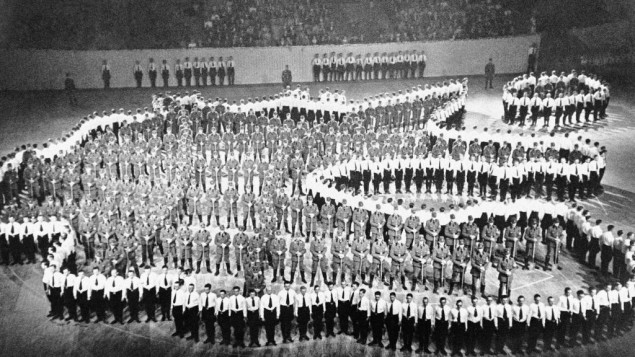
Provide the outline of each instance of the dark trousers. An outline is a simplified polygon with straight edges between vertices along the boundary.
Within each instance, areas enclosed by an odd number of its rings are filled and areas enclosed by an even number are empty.
[[[22,264],[22,245],[17,234],[12,236],[10,234],[8,239],[9,245],[9,250],[13,259],[13,263],[16,264]]]
[[[214,307],[209,309],[203,308],[201,315],[201,318],[205,326],[206,335],[209,340],[213,343],[215,343],[215,324],[216,320]]]
[[[508,320],[500,318],[498,320],[498,326],[496,342],[496,348],[497,352],[501,353],[504,349],[505,344],[506,344],[509,333],[509,324]]]
[[[419,348],[424,350],[428,348],[430,341],[430,336],[432,328],[431,325],[431,320],[423,321],[425,320],[419,320],[417,327],[417,335],[419,344]]]
[[[399,331],[398,316],[389,314],[386,318],[385,320],[386,328],[388,334],[389,342],[389,346],[394,347],[396,346],[397,340],[399,335]]]
[[[51,305],[51,309],[53,316],[62,319],[64,313],[63,308],[64,308],[61,288],[50,287],[50,295],[49,297]]]
[[[384,316],[383,314],[376,314],[372,313],[370,318],[370,322],[372,331],[372,342],[375,343],[380,343],[382,339],[383,334]]]
[[[183,336],[186,331],[185,330],[185,324],[183,311],[183,307],[182,306],[178,306],[174,305],[172,309],[172,315],[174,319],[174,322],[176,331],[175,331],[179,336]]]
[[[98,320],[105,320],[105,307],[104,294],[103,290],[97,290],[91,292],[91,298],[90,302],[91,308],[96,314]]]
[[[264,309],[264,319],[265,329],[267,341],[269,343],[275,343],[275,326],[277,322],[276,314],[275,310],[270,310]]]
[[[258,344],[259,335],[260,329],[260,323],[258,311],[248,311],[247,316],[247,321],[249,328],[250,344]]]
[[[90,307],[88,299],[88,292],[86,291],[84,292],[78,292],[76,302],[79,307],[82,321],[85,322],[89,322],[90,318]]]
[[[219,312],[217,319],[221,330],[222,342],[220,343],[230,344],[231,336],[231,326],[228,309],[227,310],[223,312]]]
[[[161,309],[162,318],[165,320],[170,318],[170,306],[171,288],[159,288],[159,302]]]
[[[318,305],[314,305],[312,309],[312,316],[314,333],[314,337],[321,337],[323,326],[324,311],[322,307]]]
[[[132,290],[128,289],[126,293],[126,295],[130,317],[130,319],[137,320],[138,320],[139,310],[139,289],[136,289]]]
[[[285,340],[291,339],[291,326],[294,315],[292,306],[284,306],[280,305],[280,325],[283,338]]]
[[[535,350],[538,338],[542,334],[543,330],[542,320],[535,318],[531,318],[528,330],[528,337],[527,341],[528,341],[527,348],[528,354]]]
[[[109,303],[111,311],[116,322],[117,321],[122,322],[123,320],[123,303],[121,299],[122,299],[122,291],[117,291],[119,292],[111,292],[109,298]]]
[[[192,336],[196,342],[199,338],[199,319],[198,315],[199,311],[198,307],[193,307],[195,308],[190,308],[185,310],[184,315],[185,322],[187,329],[191,334],[191,338]]]
[[[155,302],[156,300],[155,289],[144,289],[143,294],[143,298],[142,300],[146,314],[148,319],[155,319]]]
[[[545,325],[543,337],[543,342],[546,349],[550,349],[553,341],[553,339],[558,328],[558,326],[556,322],[551,320],[546,320]]]
[[[231,318],[231,324],[233,329],[234,335],[234,344],[240,346],[244,346],[244,339],[245,317],[243,316],[243,312],[237,312],[233,311]]]
[[[406,319],[406,318],[402,319],[402,335],[403,347],[409,349],[411,348],[413,338],[414,330],[414,316],[413,318]]]
[[[435,325],[435,344],[437,348],[437,351],[445,351],[446,342],[448,334],[448,321],[444,321],[437,319]]]
[[[310,319],[310,314],[308,306],[303,306],[305,307],[299,307],[298,310],[297,324],[300,337],[302,338],[307,336],[308,324],[308,323]]]
[[[349,311],[350,305],[348,302],[344,301],[339,301],[337,309],[338,311],[339,323],[340,327],[340,331],[344,333],[348,333],[348,325]]]
[[[326,309],[324,317],[327,337],[329,335],[334,335],[335,315],[336,317],[337,310],[334,303],[326,303]]]
[[[481,332],[481,328],[480,324],[469,321],[468,326],[466,333],[466,340],[465,338],[466,346],[466,351],[468,354],[471,353],[473,354],[478,340],[480,336]]]
[[[493,320],[483,319],[483,332],[481,342],[481,350],[487,352],[491,351],[491,347],[494,335],[496,329],[495,324]]]

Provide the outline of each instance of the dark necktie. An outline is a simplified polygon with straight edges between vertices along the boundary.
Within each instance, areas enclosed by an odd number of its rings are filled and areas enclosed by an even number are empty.
[[[390,315],[393,315],[393,303],[391,303],[390,308]]]
[[[268,305],[269,309],[272,309],[272,297],[270,294],[269,299],[269,303]]]
[[[376,301],[375,314],[378,314],[378,301]]]
[[[149,273],[147,276],[146,285],[149,285]]]
[[[503,304],[503,308],[504,312],[503,315],[503,319],[506,320],[508,318],[507,311],[506,307]]]
[[[459,309],[457,313],[458,317],[457,315],[457,321],[460,325],[461,323],[461,310]]]
[[[177,292],[175,292],[174,295],[173,300],[173,304],[177,303],[176,302]]]
[[[303,307],[306,307],[307,306],[306,302],[306,298],[303,294],[303,299],[302,297],[303,303]]]
[[[130,285],[130,290],[133,290],[133,281],[131,278]]]
[[[168,274],[164,275],[164,285],[167,287],[168,286],[167,275]]]
[[[410,310],[411,312],[410,308],[410,304],[408,304],[406,315],[407,318],[410,318]]]
[[[319,306],[320,301],[319,294],[316,294],[316,298],[317,296],[316,300],[316,304],[318,304]]]
[[[205,308],[208,308],[209,304],[209,294],[206,295],[205,306],[204,304]]]
[[[552,315],[551,321],[555,321],[555,309],[554,311],[553,307],[551,307]]]
[[[238,299],[236,296],[235,301],[235,308],[237,311],[239,307],[238,306]]]
[[[346,299],[345,298],[345,291],[346,290],[342,289],[342,300]]]
[[[188,296],[187,305],[189,308],[191,296],[191,292]]]
[[[445,310],[443,306],[442,308],[441,321],[445,321]]]
[[[539,304],[537,307],[538,311],[538,319],[541,319],[541,312]]]
[[[28,225],[25,225],[25,230],[24,234],[27,235],[28,235]]]
[[[15,225],[11,224],[11,235],[13,235],[15,231],[14,226]]]
[[[523,306],[519,307],[520,312],[519,315],[519,321],[522,321],[523,319],[523,311],[522,307]]]
[[[567,311],[571,310],[570,309],[570,302],[568,297],[566,298],[567,300]]]
[[[115,280],[113,277],[112,285],[113,289],[115,286]]]
[[[422,313],[422,318],[425,322],[427,319],[427,306],[424,306],[423,315]]]
[[[252,307],[255,307],[255,298],[252,297]]]
[[[290,298],[289,294],[290,295],[288,291],[286,293],[286,304],[287,306],[290,305]]]
[[[220,311],[222,312],[224,311],[223,306],[224,308],[224,299],[222,299],[221,302],[220,307]]]
[[[80,279],[79,289],[81,293],[82,290],[83,284],[83,283],[82,279]]]
[[[474,310],[474,317],[478,317],[478,309],[475,305]]]
[[[40,224],[40,232],[43,232],[43,226],[44,225]]]

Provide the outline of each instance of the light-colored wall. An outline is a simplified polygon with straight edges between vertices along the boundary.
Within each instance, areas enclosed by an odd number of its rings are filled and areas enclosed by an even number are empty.
[[[283,47],[249,48],[229,48],[215,49],[207,48],[191,49],[100,51],[13,50],[5,50],[0,53],[0,90],[34,90],[63,88],[65,73],[71,72],[78,88],[102,88],[101,65],[103,59],[107,59],[111,67],[112,78],[111,87],[131,87],[135,85],[132,70],[135,60],[139,59],[146,70],[148,58],[153,57],[157,63],[166,58],[173,71],[175,59],[186,57],[233,56],[236,63],[236,84],[279,83],[283,68],[287,63],[293,74],[294,82],[313,81],[310,63],[314,55],[333,52],[362,54],[378,52],[390,52],[402,50],[425,50],[428,60],[425,76],[445,76],[481,74],[489,56],[494,59],[498,73],[516,73],[526,70],[527,50],[531,44],[540,40],[539,35],[476,40],[374,44]],[[144,75],[144,86],[149,86],[149,79]],[[171,85],[176,85],[176,80],[172,75]]]

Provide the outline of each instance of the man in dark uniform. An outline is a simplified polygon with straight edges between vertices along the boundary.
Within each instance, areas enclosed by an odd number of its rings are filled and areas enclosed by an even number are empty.
[[[433,270],[434,288],[433,293],[437,293],[439,286],[444,288],[445,280],[445,268],[450,258],[450,253],[449,249],[445,246],[445,242],[441,239],[437,241],[437,246],[434,250],[432,254],[433,264]]]
[[[133,74],[135,79],[137,88],[140,88],[142,85],[143,73],[143,69],[140,64],[141,63],[137,60],[136,59],[135,64],[133,70]]]
[[[489,89],[493,89],[492,83],[495,73],[495,66],[492,59],[491,57],[485,67],[485,89],[488,89],[488,83],[489,85]]]
[[[175,74],[177,81],[177,85],[178,87],[182,87],[183,85],[183,79],[184,75],[183,66],[180,61],[180,59],[178,59],[176,60],[175,69]]]
[[[154,58],[150,58],[149,60],[148,71],[148,75],[151,83],[151,87],[154,88],[156,87],[157,72],[157,68],[154,62]]]
[[[471,262],[472,267],[470,272],[472,276],[472,295],[476,295],[477,290],[477,286],[481,285],[480,286],[480,293],[485,297],[485,283],[486,285],[485,275],[488,263],[489,263],[489,255],[484,250],[483,243],[479,242],[475,251],[473,252]]]
[[[537,218],[532,218],[530,221],[530,225],[526,228],[524,233],[525,247],[526,251],[525,252],[524,265],[523,270],[529,270],[530,266],[534,266],[535,260],[536,244],[542,240],[542,230],[538,223]]]
[[[511,251],[507,247],[504,251],[504,256],[501,260],[498,266],[498,271],[499,275],[498,277],[500,285],[498,294],[500,299],[503,295],[507,295],[511,292],[511,288],[513,276],[513,271],[516,266],[515,260],[511,256]]]
[[[161,74],[163,82],[163,87],[166,88],[169,86],[170,68],[165,59],[163,60],[162,61],[161,70]]]
[[[552,265],[551,258],[553,254],[553,262],[560,270],[559,259],[559,252],[564,232],[562,227],[560,227],[559,223],[559,219],[555,219],[551,227],[549,227],[545,233],[545,238],[547,246],[547,252],[545,258],[545,270],[551,270],[552,268],[551,263]]]
[[[450,284],[450,288],[449,295],[452,295],[453,289],[457,283],[463,291],[464,276],[466,269],[470,259],[470,255],[462,240],[459,240],[457,246],[456,246],[452,255],[452,280]]]
[[[66,73],[66,76],[64,84],[65,91],[67,94],[68,99],[71,106],[77,106],[78,102],[77,98],[75,94],[76,88],[73,78],[72,78],[70,73]]]
[[[187,87],[191,87],[192,71],[192,64],[189,59],[189,57],[185,57],[185,61],[183,65],[183,74],[185,79],[185,83]]]
[[[102,80],[104,84],[104,89],[109,89],[110,87],[111,74],[110,67],[108,64],[107,60],[103,60],[102,65],[101,71],[102,73]]]

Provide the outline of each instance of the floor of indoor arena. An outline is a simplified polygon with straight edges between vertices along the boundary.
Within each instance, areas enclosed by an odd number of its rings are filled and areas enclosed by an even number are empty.
[[[171,337],[174,323],[166,322],[119,325],[50,321],[46,316],[50,306],[42,289],[40,265],[0,267],[0,350],[3,356],[60,356],[99,356],[112,355],[123,356],[192,355],[321,356],[367,355],[372,356],[399,356],[411,354],[359,345],[349,336],[268,347],[241,349],[193,342]],[[65,93],[46,91],[0,93],[0,153],[4,155],[23,143],[42,143],[62,135],[82,117],[94,111],[123,108],[132,110],[150,105],[150,96],[157,90],[141,89],[86,90],[77,92],[79,107],[69,107]],[[609,223],[626,232],[635,230],[635,217],[631,210],[635,196],[635,181],[632,166],[635,161],[635,95],[634,88],[612,88],[607,119],[586,125],[560,128],[559,131],[577,132],[607,148],[607,168],[603,183],[604,193],[597,198],[582,201],[582,205],[591,211],[592,216],[603,220],[603,229]],[[541,269],[516,270],[511,294],[513,299],[519,295],[526,295],[528,303],[536,292],[557,298],[568,285],[574,291],[604,282],[607,278],[579,263],[564,249],[561,258],[562,270],[545,271]],[[502,107],[500,89],[509,76],[500,76],[493,82],[496,89],[484,90],[482,78],[470,77],[465,126],[469,129],[475,126],[519,132],[521,128],[501,123]],[[344,90],[350,100],[381,92],[394,92],[437,79],[426,79],[421,81],[407,80],[308,84],[313,94],[325,87]],[[542,353],[546,355],[607,356],[630,356],[635,346],[635,331],[624,335],[598,344]],[[226,98],[231,101],[249,97],[273,94],[281,90],[279,85],[246,86],[201,88],[202,96]],[[221,283],[226,287],[237,285],[241,280],[222,273],[219,278],[205,273],[198,278],[199,283]],[[487,276],[487,294],[496,294],[498,284],[495,271],[491,268]],[[419,288],[414,300],[419,303],[422,296],[429,296],[434,304],[440,296]],[[467,296],[454,294],[449,305],[454,306],[454,299]],[[398,296],[402,301],[405,292],[397,287]],[[537,258],[542,261],[545,252],[542,247]],[[548,131],[542,128],[536,135],[548,135]],[[277,342],[282,340],[277,328]],[[388,298],[387,287],[383,298]],[[262,331],[261,344],[265,340]]]

